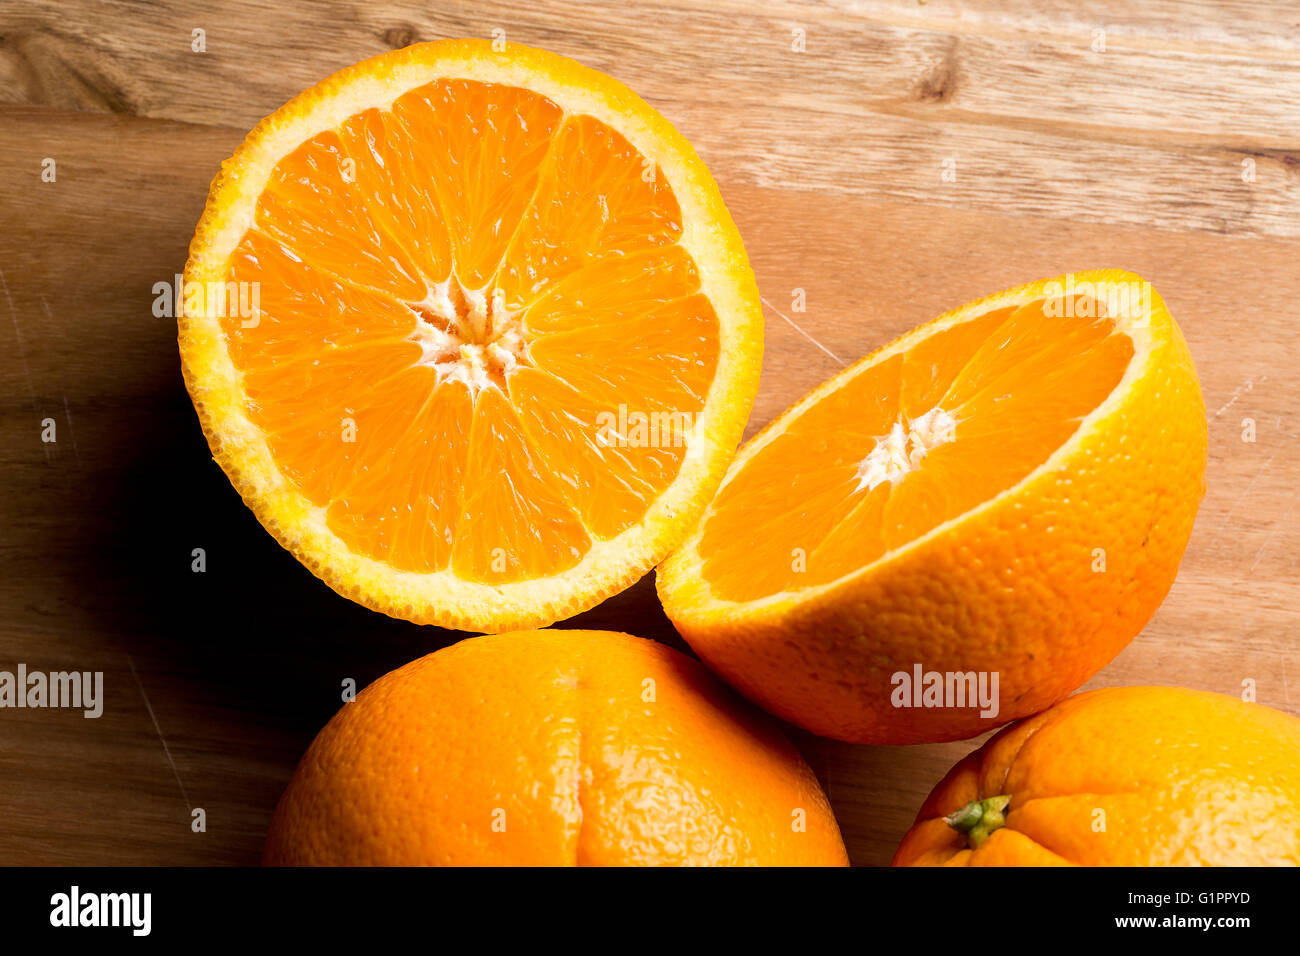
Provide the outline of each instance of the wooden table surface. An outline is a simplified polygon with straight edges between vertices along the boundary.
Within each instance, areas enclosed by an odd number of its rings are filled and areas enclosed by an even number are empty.
[[[97,721],[70,710],[0,710],[0,860],[6,863],[255,864],[271,810],[304,747],[338,706],[342,679],[360,684],[461,636],[383,618],[331,593],[265,534],[211,459],[180,378],[173,320],[153,316],[153,285],[179,272],[213,172],[258,119],[337,68],[407,42],[453,36],[505,37],[570,55],[629,84],[680,128],[710,165],[745,238],[765,303],[768,346],[750,434],[841,365],[945,309],[1016,283],[1072,270],[1119,265],[1152,280],[1184,328],[1202,377],[1211,430],[1208,489],[1178,581],[1153,622],[1089,687],[1154,682],[1236,693],[1253,680],[1259,701],[1300,715],[1300,423],[1300,3],[1262,0],[867,0],[791,3],[750,0],[656,0],[652,3],[220,2],[1,1],[0,21],[0,669],[104,671],[106,707]],[[900,748],[856,747],[794,734],[827,788],[855,863],[885,864],[928,789],[974,742]],[[613,627],[679,644],[647,580],[566,625]],[[191,573],[191,550],[206,549],[208,572]],[[206,832],[192,832],[192,809],[205,810]],[[41,441],[44,419],[55,421],[57,442]],[[791,311],[796,289],[806,294],[806,312]]]

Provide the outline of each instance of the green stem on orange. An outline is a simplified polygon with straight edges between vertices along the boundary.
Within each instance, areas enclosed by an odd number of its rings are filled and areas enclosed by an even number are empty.
[[[1011,799],[1011,795],[999,795],[971,802],[944,818],[946,823],[966,836],[969,846],[973,849],[978,849],[991,833],[1005,825],[1004,811]]]

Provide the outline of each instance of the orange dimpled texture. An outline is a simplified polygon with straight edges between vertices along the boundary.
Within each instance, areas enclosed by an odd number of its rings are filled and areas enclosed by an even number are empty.
[[[314,741],[279,804],[268,836],[266,863],[319,865],[846,865],[847,859],[835,820],[814,775],[772,721],[733,697],[694,660],[653,642],[618,633],[547,630],[469,639],[388,674],[347,704]]]
[[[1300,718],[1226,695],[1164,687],[1125,687],[1083,693],[1004,730],[953,768],[928,798],[894,858],[894,865],[1002,866],[1043,865],[1138,866],[1197,865],[1224,866],[1300,865]],[[992,829],[975,839],[961,829],[962,811],[992,798],[1008,798]]]

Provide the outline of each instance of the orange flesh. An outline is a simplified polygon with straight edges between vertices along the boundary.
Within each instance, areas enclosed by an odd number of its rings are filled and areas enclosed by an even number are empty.
[[[806,410],[732,476],[714,502],[699,544],[704,574],[716,599],[742,601],[834,581],[996,496],[1032,472],[1075,432],[1081,420],[1107,397],[1121,379],[1134,353],[1132,340],[1104,316],[1105,302],[1081,295],[1071,300],[1040,300],[983,313],[874,364]]]
[[[678,244],[683,226],[677,201],[657,169],[613,129],[587,115],[564,114],[555,103],[526,89],[447,79],[405,93],[387,110],[369,109],[310,139],[278,163],[258,204],[254,223],[231,257],[229,280],[260,284],[260,320],[250,328],[238,315],[222,319],[232,360],[243,373],[250,419],[264,432],[280,469],[354,551],[416,573],[447,570],[468,579],[497,584],[558,573],[575,565],[596,541],[612,538],[638,522],[680,469],[690,424],[703,407],[718,360],[719,324],[689,254]],[[635,431],[644,421],[682,423],[679,429]]]

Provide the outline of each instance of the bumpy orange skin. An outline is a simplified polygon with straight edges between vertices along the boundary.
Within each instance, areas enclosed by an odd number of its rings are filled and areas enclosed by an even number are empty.
[[[545,630],[470,639],[390,672],[343,707],[313,742],[276,810],[266,846],[265,863],[318,865],[847,865],[846,853],[831,809],[810,769],[772,722],[731,695],[697,662],[663,645],[619,633]]]
[[[1300,865],[1300,718],[1226,695],[1163,687],[1129,687],[1099,690],[1075,696],[1041,714],[1007,728],[955,766],[926,801],[894,858],[894,865],[967,865],[972,866],[1059,865],[1142,866],[1191,865]],[[975,850],[942,818],[973,800],[1010,794],[1005,823]]]
[[[1115,657],[1148,622],[1173,584],[1205,487],[1207,427],[1200,387],[1186,341],[1154,289],[1149,370],[1113,409],[1076,437],[1077,449],[1060,468],[1044,467],[1013,489],[810,599],[795,596],[767,606],[698,611],[696,536],[660,568],[659,593],[673,624],[710,668],[767,711],[817,734],[855,743],[905,744],[970,738],[1011,720],[1036,713],[1066,697]],[[894,708],[892,674],[911,671],[919,663],[926,672],[998,672],[1000,707],[996,718],[981,718],[979,708]],[[1142,280],[1118,271],[1079,274],[1092,279]],[[1095,571],[1099,548],[1105,551],[1105,572]],[[743,447],[732,469],[743,466]]]

